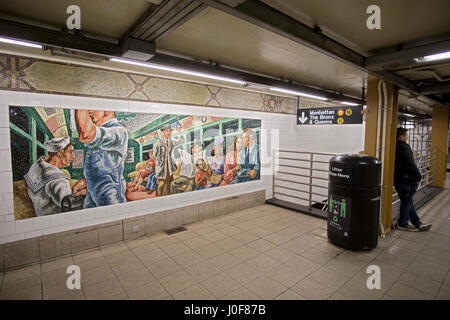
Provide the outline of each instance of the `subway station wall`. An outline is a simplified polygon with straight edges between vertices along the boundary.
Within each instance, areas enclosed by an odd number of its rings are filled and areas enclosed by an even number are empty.
[[[328,126],[297,126],[295,116],[296,101],[292,99],[212,86],[138,75],[131,75],[121,72],[106,71],[56,62],[0,54],[0,243],[5,243],[145,215],[151,213],[195,204],[260,190],[266,190],[266,198],[272,198],[272,176],[263,173],[264,166],[267,172],[271,172],[271,165],[261,161],[262,170],[259,180],[161,197],[154,197],[149,199],[30,218],[16,220],[14,209],[14,176],[11,141],[10,107],[42,107],[61,110],[90,109],[112,111],[119,113],[160,114],[177,117],[215,117],[219,118],[260,120],[260,151],[261,159],[270,158],[272,145],[266,143],[274,132],[278,132],[280,148],[304,151],[343,153],[357,152],[363,149],[364,125]],[[148,86],[151,90],[160,89],[160,99],[149,99],[145,86],[138,86],[147,80],[152,84]],[[300,107],[323,107],[327,105],[303,101]],[[128,157],[137,157],[144,156],[145,152],[130,152]],[[58,76],[60,72],[69,72],[64,76],[51,80],[52,75]],[[79,180],[82,169],[71,172]],[[123,86],[132,86],[126,89],[117,87],[121,82]],[[129,163],[128,169],[132,174],[133,164]],[[205,95],[199,103],[199,92]],[[157,90],[150,97],[158,97]],[[108,84],[116,89],[108,89]]]

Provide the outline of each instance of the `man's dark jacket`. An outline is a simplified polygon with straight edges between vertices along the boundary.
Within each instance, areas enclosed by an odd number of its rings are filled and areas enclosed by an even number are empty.
[[[396,146],[395,168],[394,175],[394,184],[405,184],[415,186],[421,181],[421,175],[416,165],[414,160],[412,151],[409,145],[402,141],[397,141]]]

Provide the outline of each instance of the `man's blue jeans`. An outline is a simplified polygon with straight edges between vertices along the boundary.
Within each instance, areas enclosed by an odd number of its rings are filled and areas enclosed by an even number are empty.
[[[401,201],[400,208],[400,216],[398,220],[398,225],[402,227],[408,227],[408,221],[410,221],[416,228],[420,228],[421,224],[420,218],[418,216],[414,207],[413,200],[413,196],[417,190],[417,186],[415,186],[404,184],[396,184],[395,187]]]

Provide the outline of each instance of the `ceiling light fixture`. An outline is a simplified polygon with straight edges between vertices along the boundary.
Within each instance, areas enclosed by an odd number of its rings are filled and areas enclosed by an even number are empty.
[[[119,62],[134,65],[150,68],[166,71],[174,72],[183,74],[196,76],[206,78],[222,81],[243,85],[247,84],[245,81],[229,78],[198,72],[182,69],[154,64],[129,60],[117,58],[110,58],[109,61]]]
[[[5,43],[17,45],[30,47],[42,49],[42,45],[37,44],[28,42],[15,40],[6,38],[0,37],[0,42]]]
[[[282,88],[272,87],[268,90],[274,91],[291,94],[294,95],[308,97],[317,99],[322,100],[327,100],[329,99],[324,97],[308,94],[302,92],[290,90],[284,89]]]
[[[435,61],[439,60],[450,59],[450,51],[446,52],[445,52],[437,54],[425,56],[423,58],[419,58],[413,59],[417,62],[426,62]]]
[[[355,106],[359,106],[360,104],[349,102],[345,101],[341,101],[339,102],[345,105]]]

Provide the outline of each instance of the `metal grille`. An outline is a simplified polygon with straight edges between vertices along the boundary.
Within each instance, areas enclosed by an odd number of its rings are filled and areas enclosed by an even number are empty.
[[[329,159],[338,154],[330,153],[304,152],[289,150],[279,150],[274,152],[274,156],[273,163],[275,164],[273,178],[273,198],[290,202],[311,208],[313,206],[322,210],[326,210],[328,198],[328,183]]]
[[[418,168],[421,173],[422,177],[418,187],[418,190],[430,185],[434,182],[435,177],[436,159],[436,149],[431,147],[431,125],[432,119],[428,118],[420,118],[404,114],[400,114],[398,120],[399,126],[408,129],[408,143],[412,149],[415,161]],[[393,204],[394,204],[400,201],[394,187]]]
[[[411,147],[412,151],[416,153],[423,154],[422,151],[427,150],[431,147],[431,119],[425,118],[417,118],[403,114],[399,116],[398,121],[400,126],[408,129],[408,143]]]

